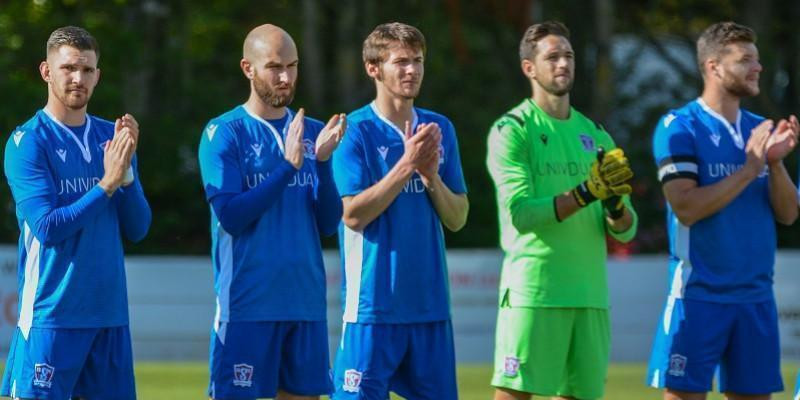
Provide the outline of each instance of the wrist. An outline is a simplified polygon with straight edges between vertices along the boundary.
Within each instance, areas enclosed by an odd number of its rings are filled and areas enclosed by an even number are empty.
[[[116,190],[119,186],[120,185],[115,184],[109,180],[105,178],[104,178],[100,180],[97,185],[103,190],[108,197],[111,197]]]
[[[570,192],[573,198],[581,209],[582,208],[585,207],[597,199],[597,198],[588,188],[587,182],[584,181],[573,189]]]

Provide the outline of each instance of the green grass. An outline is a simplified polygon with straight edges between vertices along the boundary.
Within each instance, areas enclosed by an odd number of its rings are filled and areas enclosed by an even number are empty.
[[[160,400],[202,399],[205,395],[207,384],[207,365],[203,363],[149,363],[143,362],[136,365],[137,389],[139,399]],[[660,393],[656,390],[644,386],[645,365],[640,364],[615,364],[610,367],[605,399],[614,400],[628,400],[661,399]],[[491,399],[493,390],[489,385],[491,365],[460,365],[458,371],[460,400],[484,400]],[[790,400],[798,368],[796,364],[785,364],[783,369],[784,381],[787,391],[773,396],[773,400]],[[718,394],[709,395],[708,400],[723,400],[722,396]]]

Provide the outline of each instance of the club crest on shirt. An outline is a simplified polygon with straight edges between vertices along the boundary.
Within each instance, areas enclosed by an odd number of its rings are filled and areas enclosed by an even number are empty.
[[[234,374],[233,385],[243,387],[251,387],[254,369],[253,366],[246,364],[235,364],[233,368],[234,368]]]
[[[26,132],[18,130],[13,133],[13,139],[15,143],[15,144],[18,148],[21,141],[22,138]]]
[[[362,373],[354,369],[350,369],[345,371],[344,381],[342,389],[345,391],[350,392],[356,393],[360,391],[360,384],[362,380]]]
[[[62,162],[66,162],[66,155],[67,153],[65,149],[57,149],[56,152],[59,157],[62,161]]]
[[[303,140],[304,152],[304,157],[307,159],[314,160],[316,159],[315,148],[315,144],[309,139],[305,139]]]
[[[672,354],[670,357],[668,374],[674,376],[680,377],[685,375],[685,370],[687,362],[687,357],[679,354]]]
[[[383,160],[385,161],[388,153],[388,147],[384,146],[381,146],[377,147],[377,150]]]
[[[262,143],[255,143],[250,145],[256,155],[256,157],[260,157],[263,145]]]
[[[218,125],[214,124],[209,124],[206,129],[206,133],[208,137],[209,141],[212,141],[218,127]]]
[[[511,356],[506,356],[504,359],[504,372],[503,370],[504,375],[510,377],[516,377],[519,371],[520,362],[519,358]]]
[[[594,152],[595,150],[595,143],[594,139],[590,136],[586,134],[580,134],[580,136],[579,137],[585,151],[590,152]]]
[[[721,135],[715,132],[710,135],[710,138],[713,143],[716,147],[719,147],[719,144],[721,139]]]
[[[34,365],[34,372],[33,385],[38,386],[44,388],[50,388],[52,385],[52,381],[54,373],[54,368],[46,363],[38,363]]]

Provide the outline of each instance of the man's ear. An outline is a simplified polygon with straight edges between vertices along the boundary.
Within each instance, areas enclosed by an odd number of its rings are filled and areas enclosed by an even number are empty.
[[[527,59],[523,59],[521,62],[521,69],[524,75],[530,80],[534,79],[536,75],[536,73],[533,62]]]
[[[380,75],[380,68],[379,64],[366,62],[364,64],[366,72],[368,76],[374,79],[378,79]]]
[[[255,72],[251,63],[247,59],[243,58],[240,61],[240,66],[244,75],[250,80],[254,79]]]
[[[46,60],[41,62],[39,66],[39,70],[41,77],[44,81],[49,83],[51,79],[50,74],[50,70],[49,65]]]

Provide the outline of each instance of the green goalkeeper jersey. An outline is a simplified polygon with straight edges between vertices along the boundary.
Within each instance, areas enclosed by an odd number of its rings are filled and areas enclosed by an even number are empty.
[[[587,178],[599,146],[609,150],[615,147],[613,140],[603,128],[571,107],[568,120],[555,119],[544,112],[531,99],[527,99],[495,122],[489,134],[487,164],[491,176],[495,184],[500,226],[501,246],[505,254],[500,283],[500,300],[514,307],[577,307],[608,308],[608,293],[606,271],[606,231],[622,242],[630,241],[635,234],[638,219],[626,195],[624,200],[633,217],[633,223],[627,231],[616,233],[607,228],[601,201],[595,201],[562,221],[558,220],[555,213],[555,197],[570,190]]]

